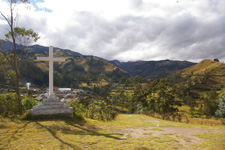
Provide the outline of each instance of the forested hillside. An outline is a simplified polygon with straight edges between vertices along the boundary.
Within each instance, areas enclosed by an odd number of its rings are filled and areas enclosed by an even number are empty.
[[[223,91],[225,83],[225,64],[220,62],[207,59],[193,66],[177,72],[177,73],[173,75],[169,78],[172,83],[176,86],[179,93],[180,97],[185,105],[187,105],[191,108],[189,110],[192,114],[193,115],[201,117],[202,115],[206,115],[206,117],[210,117],[215,116],[215,113],[218,107],[219,102],[219,98],[223,93]]]
[[[66,62],[54,62],[54,82],[55,86],[64,87],[69,87],[76,88],[80,86],[90,84],[98,86],[99,85],[106,85],[115,82],[119,82],[120,77],[128,78],[130,75],[118,67],[101,58],[93,56],[86,56],[70,50],[66,50],[57,48],[54,48],[54,57],[61,57],[66,58]],[[48,85],[48,62],[37,61],[35,57],[48,57],[48,47],[38,46],[40,45],[35,45],[27,48],[23,53],[21,61],[19,62],[19,66],[21,75],[22,83],[29,82],[35,85],[45,87]],[[11,78],[9,74],[10,73],[9,66],[4,59],[5,59],[2,55],[1,57],[2,65],[0,66],[1,74],[0,72],[1,84],[7,83],[12,86],[13,82],[13,74]],[[20,54],[21,50],[19,48],[16,53]],[[10,48],[10,46],[7,42],[7,47]],[[10,52],[10,50],[7,51]]]

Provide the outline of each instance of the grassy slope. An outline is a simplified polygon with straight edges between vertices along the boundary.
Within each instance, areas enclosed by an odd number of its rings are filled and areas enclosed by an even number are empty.
[[[221,91],[225,86],[225,64],[220,62],[216,62],[212,60],[208,59],[206,59],[193,66],[184,69],[177,72],[176,73],[175,75],[180,75],[183,77],[188,77],[191,82],[192,80],[192,84],[191,89],[192,94],[195,93],[194,99],[201,104],[203,103],[202,101],[204,96],[211,90],[216,90],[220,97],[222,95]],[[189,118],[190,116],[190,107],[186,106],[186,105],[179,108],[179,110],[185,113],[185,116],[188,116],[189,121],[193,123],[199,122],[205,122],[203,119],[199,118],[200,119],[194,118]],[[184,84],[184,82],[180,82],[180,80],[174,82],[178,84],[177,85],[181,86],[185,85],[187,88],[188,82],[187,80]],[[208,80],[206,80],[203,84],[202,80],[207,72],[208,76]],[[209,124],[214,124],[214,122],[209,123],[211,122],[205,121]],[[200,107],[200,105],[194,109],[198,110]],[[193,85],[193,81],[198,81],[194,84]],[[185,120],[185,118],[182,119]],[[195,95],[198,94],[197,96]],[[201,116],[204,117],[206,116]]]
[[[221,69],[221,67],[224,67],[225,65],[225,64],[220,62],[216,62],[212,60],[208,59],[206,59],[195,65],[187,68],[181,71],[182,74],[186,73],[187,74],[193,72],[194,76],[196,74],[203,74],[206,69],[210,70],[208,71],[213,71],[213,69]],[[218,66],[219,68],[217,68]],[[220,73],[222,73],[221,71]],[[224,70],[223,71],[224,73]]]
[[[221,150],[225,148],[225,126],[204,126],[187,124],[165,121],[142,115],[119,115],[115,121],[107,122],[99,121],[88,119],[84,122],[66,121],[59,120],[51,121],[25,121],[5,119],[0,119],[0,149],[74,149],[139,149],[214,149]],[[182,132],[178,132],[175,130],[181,130]],[[185,134],[181,134],[186,130],[187,130]],[[197,139],[199,143],[195,143]],[[187,134],[191,136],[186,136]]]
[[[212,60],[208,59],[206,59],[195,65],[187,68],[183,70],[177,72],[177,74],[186,75],[190,75],[192,72],[194,76],[191,78],[202,78],[207,71],[209,75],[209,78],[206,83],[206,84],[203,85],[203,87],[209,87],[209,88],[213,87],[217,88],[221,88],[221,86],[225,85],[225,64],[220,62],[216,62]]]

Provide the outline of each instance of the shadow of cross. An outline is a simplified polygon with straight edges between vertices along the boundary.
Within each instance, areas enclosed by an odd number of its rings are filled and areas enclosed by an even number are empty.
[[[102,136],[106,137],[107,138],[111,138],[117,140],[124,140],[120,138],[115,136],[116,135],[122,136],[124,134],[116,133],[108,133],[110,134],[104,133],[100,133],[96,131],[88,129],[73,123],[70,121],[66,121],[67,124],[76,128],[78,128],[82,130],[87,132],[86,136],[87,135]],[[84,133],[83,135],[85,135]]]
[[[42,123],[36,122],[34,122],[43,128],[47,129],[49,132],[49,134],[50,132],[52,136],[56,139],[63,144],[67,145],[68,146],[73,149],[80,150],[81,150],[81,148],[73,144],[71,144],[63,140],[57,136],[55,131],[48,127],[41,124]]]
[[[42,61],[49,61],[49,99],[54,99],[55,97],[53,91],[53,62],[58,61],[65,61],[65,59],[63,58],[54,58],[53,53],[53,48],[51,45],[49,48],[49,57],[37,57],[37,60]]]

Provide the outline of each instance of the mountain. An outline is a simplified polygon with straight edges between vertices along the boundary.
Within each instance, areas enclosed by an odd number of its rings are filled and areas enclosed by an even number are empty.
[[[111,62],[111,63],[117,66],[120,66],[122,62],[121,62],[118,60],[109,61]]]
[[[221,97],[224,92],[223,93],[225,82],[225,64],[220,62],[207,59],[206,59],[193,66],[184,69],[179,71],[172,75],[168,78],[169,80],[176,89],[178,94],[178,96],[183,103],[184,105],[188,105],[190,107],[189,112],[191,112],[190,114],[196,117],[198,116],[200,117],[204,115],[207,118],[214,116],[219,104],[219,97]],[[183,111],[188,113],[188,111],[184,109],[183,110]]]
[[[176,72],[175,76],[180,76],[184,78],[186,78],[192,81],[192,86],[196,88],[201,88],[210,89],[214,88],[219,89],[224,87],[225,83],[225,64],[220,62],[215,61],[208,59],[206,59],[193,66],[186,68],[177,72]]]
[[[158,79],[169,75],[177,71],[193,65],[195,64],[190,62],[184,61],[173,61],[169,60],[155,61],[148,61],[126,62],[121,62],[117,60],[112,61],[108,61],[104,59],[94,56],[87,56],[70,50],[58,48],[54,48],[54,57],[62,57],[66,58],[66,62],[56,62],[54,66],[54,81],[56,86],[65,87],[74,87],[80,85],[92,84],[97,85],[105,85],[112,82],[118,82],[121,77],[129,78],[131,74],[133,76],[138,75],[147,78]],[[22,81],[25,82],[31,82],[36,85],[48,85],[48,63],[44,62],[36,61],[36,57],[47,57],[49,48],[44,46],[36,45],[27,47],[23,54],[23,58],[19,66],[20,66]],[[13,48],[12,43],[3,41],[6,50],[9,50]],[[5,76],[0,74],[0,78],[4,78],[2,77]],[[19,54],[21,50],[18,49],[17,52]],[[2,70],[4,68],[0,68]]]
[[[54,48],[54,57],[62,57],[66,58],[66,62],[54,62],[54,85],[60,87],[70,87],[74,88],[80,86],[92,85],[99,86],[106,85],[113,82],[118,82],[121,77],[127,78],[131,76],[125,71],[116,66],[104,59],[94,56],[88,56],[69,50],[57,48]],[[38,45],[34,45],[26,48],[22,56],[23,56],[19,65],[21,76],[21,80],[23,83],[30,82],[34,85],[45,87],[49,86],[48,85],[48,62],[37,61],[35,57],[48,57],[49,49],[50,48]],[[8,76],[4,72],[4,68],[0,65],[0,74],[1,82],[3,78]],[[10,43],[6,46],[10,49]],[[17,52],[20,53],[21,49],[18,49]],[[4,80],[8,80],[6,77]]]
[[[133,76],[139,75],[140,76],[146,78],[157,79],[161,78],[166,77],[174,73],[179,70],[195,65],[197,63],[194,63],[186,61],[174,61],[170,60],[152,61],[145,61],[127,62],[120,62],[117,60],[113,60],[112,63],[113,63],[129,73]]]
[[[1,50],[5,50],[4,51],[13,49],[13,43],[8,41],[2,40],[0,38]],[[17,47],[19,47],[19,44],[16,44]]]

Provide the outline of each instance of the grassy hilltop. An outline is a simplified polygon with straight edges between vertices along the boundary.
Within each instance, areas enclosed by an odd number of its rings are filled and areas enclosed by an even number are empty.
[[[207,88],[220,88],[224,86],[225,84],[225,64],[220,62],[215,61],[208,59],[206,59],[195,65],[184,69],[176,73],[177,75],[179,74],[183,76],[187,76],[196,82],[196,87],[201,86]]]

